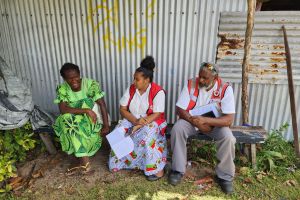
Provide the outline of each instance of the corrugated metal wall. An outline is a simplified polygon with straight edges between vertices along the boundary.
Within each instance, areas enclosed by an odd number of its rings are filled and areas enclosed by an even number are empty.
[[[291,54],[296,102],[298,104],[300,100],[300,22],[300,11],[277,11],[275,12],[257,12],[255,15],[255,23],[253,31],[251,56],[249,78],[250,85],[249,90],[249,109],[250,123],[256,125],[261,125],[268,129],[277,128],[285,122],[289,122],[290,126],[285,138],[292,139],[292,126],[290,110],[289,92],[287,82],[287,72],[282,25],[286,27]],[[237,104],[237,110],[241,111],[241,78],[242,64],[244,49],[243,50],[246,25],[246,12],[232,12],[228,13],[224,12],[221,16],[219,31],[220,41],[218,48],[217,62],[220,66],[221,76],[227,80],[233,82]],[[241,112],[237,112],[235,123],[240,125]],[[298,125],[300,124],[300,106],[296,105],[297,109]]]
[[[98,1],[90,0],[0,0],[0,28],[1,32],[0,39],[0,55],[6,60],[8,64],[20,77],[31,82],[33,90],[33,97],[36,104],[49,111],[57,111],[57,107],[53,103],[56,85],[62,81],[58,71],[64,62],[74,62],[80,66],[83,76],[93,78],[99,81],[107,95],[105,99],[113,120],[117,120],[119,116],[118,109],[118,102],[125,89],[131,83],[134,70],[138,67],[140,61],[145,55],[150,54],[154,56],[157,64],[157,71],[155,75],[155,81],[163,86],[167,91],[167,114],[169,123],[175,121],[175,102],[185,80],[197,72],[199,64],[203,61],[214,61],[216,52],[217,36],[220,12],[225,11],[246,11],[246,0],[121,0]]]

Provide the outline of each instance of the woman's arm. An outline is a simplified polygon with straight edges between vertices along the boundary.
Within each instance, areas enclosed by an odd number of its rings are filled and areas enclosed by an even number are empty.
[[[62,114],[70,113],[71,114],[86,114],[90,116],[92,120],[93,123],[96,123],[97,117],[97,115],[90,109],[73,108],[69,106],[68,105],[66,102],[60,102],[59,105],[59,109]]]
[[[129,121],[135,126],[135,125],[139,125],[138,123],[138,119],[132,114],[127,110],[127,106],[120,106],[120,112],[121,116]]]
[[[159,118],[159,117],[161,113],[154,113],[148,116],[144,117],[141,116],[138,120],[137,118],[137,126],[136,124],[133,128],[133,132],[132,130],[133,133],[137,130],[146,125],[154,121]]]
[[[140,124],[141,123],[144,125],[148,124],[158,119],[161,113],[157,112],[158,113],[154,113],[148,116],[144,117],[141,116],[138,120]]]
[[[99,99],[95,102],[99,105],[102,118],[103,122],[103,126],[101,130],[101,135],[104,136],[108,134],[109,132],[108,114],[106,107],[106,104],[103,98],[101,98]]]

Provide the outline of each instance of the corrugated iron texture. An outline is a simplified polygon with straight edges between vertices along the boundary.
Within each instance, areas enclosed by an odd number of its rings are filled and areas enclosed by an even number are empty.
[[[252,40],[251,57],[249,77],[249,81],[255,83],[264,83],[287,84],[286,66],[286,62],[282,25],[286,27],[292,60],[293,72],[295,84],[300,84],[300,59],[299,55],[300,51],[300,11],[267,11],[265,12],[256,12]],[[243,50],[247,16],[246,18],[246,13],[231,12],[231,13],[226,12],[221,15],[219,34],[220,41],[218,51],[218,62],[221,66],[222,77],[227,77],[236,82],[241,82],[241,66],[243,58]]]
[[[105,98],[108,108],[113,120],[119,119],[118,102],[125,89],[130,85],[134,71],[138,66],[140,61],[144,56],[149,54],[154,56],[157,64],[154,81],[163,86],[167,92],[167,116],[169,122],[174,122],[176,118],[175,113],[175,103],[179,93],[186,79],[195,75],[199,65],[203,61],[215,61],[219,17],[221,11],[246,11],[246,0],[137,0],[120,1],[116,0],[105,1],[85,0],[0,0],[1,17],[0,22],[1,34],[0,38],[1,44],[0,54],[16,72],[20,77],[31,81],[35,103],[48,111],[57,111],[57,106],[52,103],[55,96],[55,88],[62,80],[59,74],[59,68],[66,62],[72,62],[79,65],[83,76],[93,78],[99,81],[103,89],[107,94]]]
[[[250,123],[254,125],[263,125],[267,130],[277,128],[284,123],[289,122],[290,126],[285,137],[289,140],[293,138],[288,85],[287,84],[287,72],[283,33],[281,27],[285,25],[287,33],[291,54],[295,90],[296,104],[300,99],[299,95],[300,79],[300,11],[281,11],[271,12],[256,12],[253,32],[251,54],[249,78],[249,111]],[[246,13],[236,12],[225,12],[221,14],[219,33],[219,40],[217,62],[220,66],[221,76],[228,81],[233,82],[237,105],[237,113],[235,123],[237,125],[241,124],[241,78],[242,64],[244,49],[243,50],[246,25]],[[300,105],[297,106],[298,126],[300,123]]]

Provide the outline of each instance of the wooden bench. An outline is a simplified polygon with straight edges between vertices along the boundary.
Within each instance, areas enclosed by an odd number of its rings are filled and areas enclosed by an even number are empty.
[[[266,137],[267,131],[260,126],[232,126],[231,129],[235,138],[236,138],[236,142],[242,145],[243,147],[244,152],[251,160],[252,168],[256,169],[257,168],[256,157],[256,144],[264,142]],[[213,141],[213,139],[207,135],[205,134],[199,133],[199,134],[189,137],[189,139],[196,139],[209,141]],[[167,129],[167,135],[170,136],[170,131],[173,125],[169,125]],[[250,151],[247,145],[245,144],[250,144]]]

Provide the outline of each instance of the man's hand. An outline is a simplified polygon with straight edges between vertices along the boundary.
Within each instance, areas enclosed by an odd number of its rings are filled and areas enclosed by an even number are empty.
[[[102,137],[106,136],[109,132],[110,128],[109,130],[109,126],[103,126],[101,130],[101,135]]]
[[[198,128],[202,133],[208,133],[212,131],[213,127],[208,125],[208,122],[209,118],[200,116],[191,116],[190,121],[191,119],[192,124]]]
[[[97,117],[96,113],[92,110],[91,109],[87,109],[86,112],[86,113],[91,119],[93,123],[96,123],[97,119]]]

